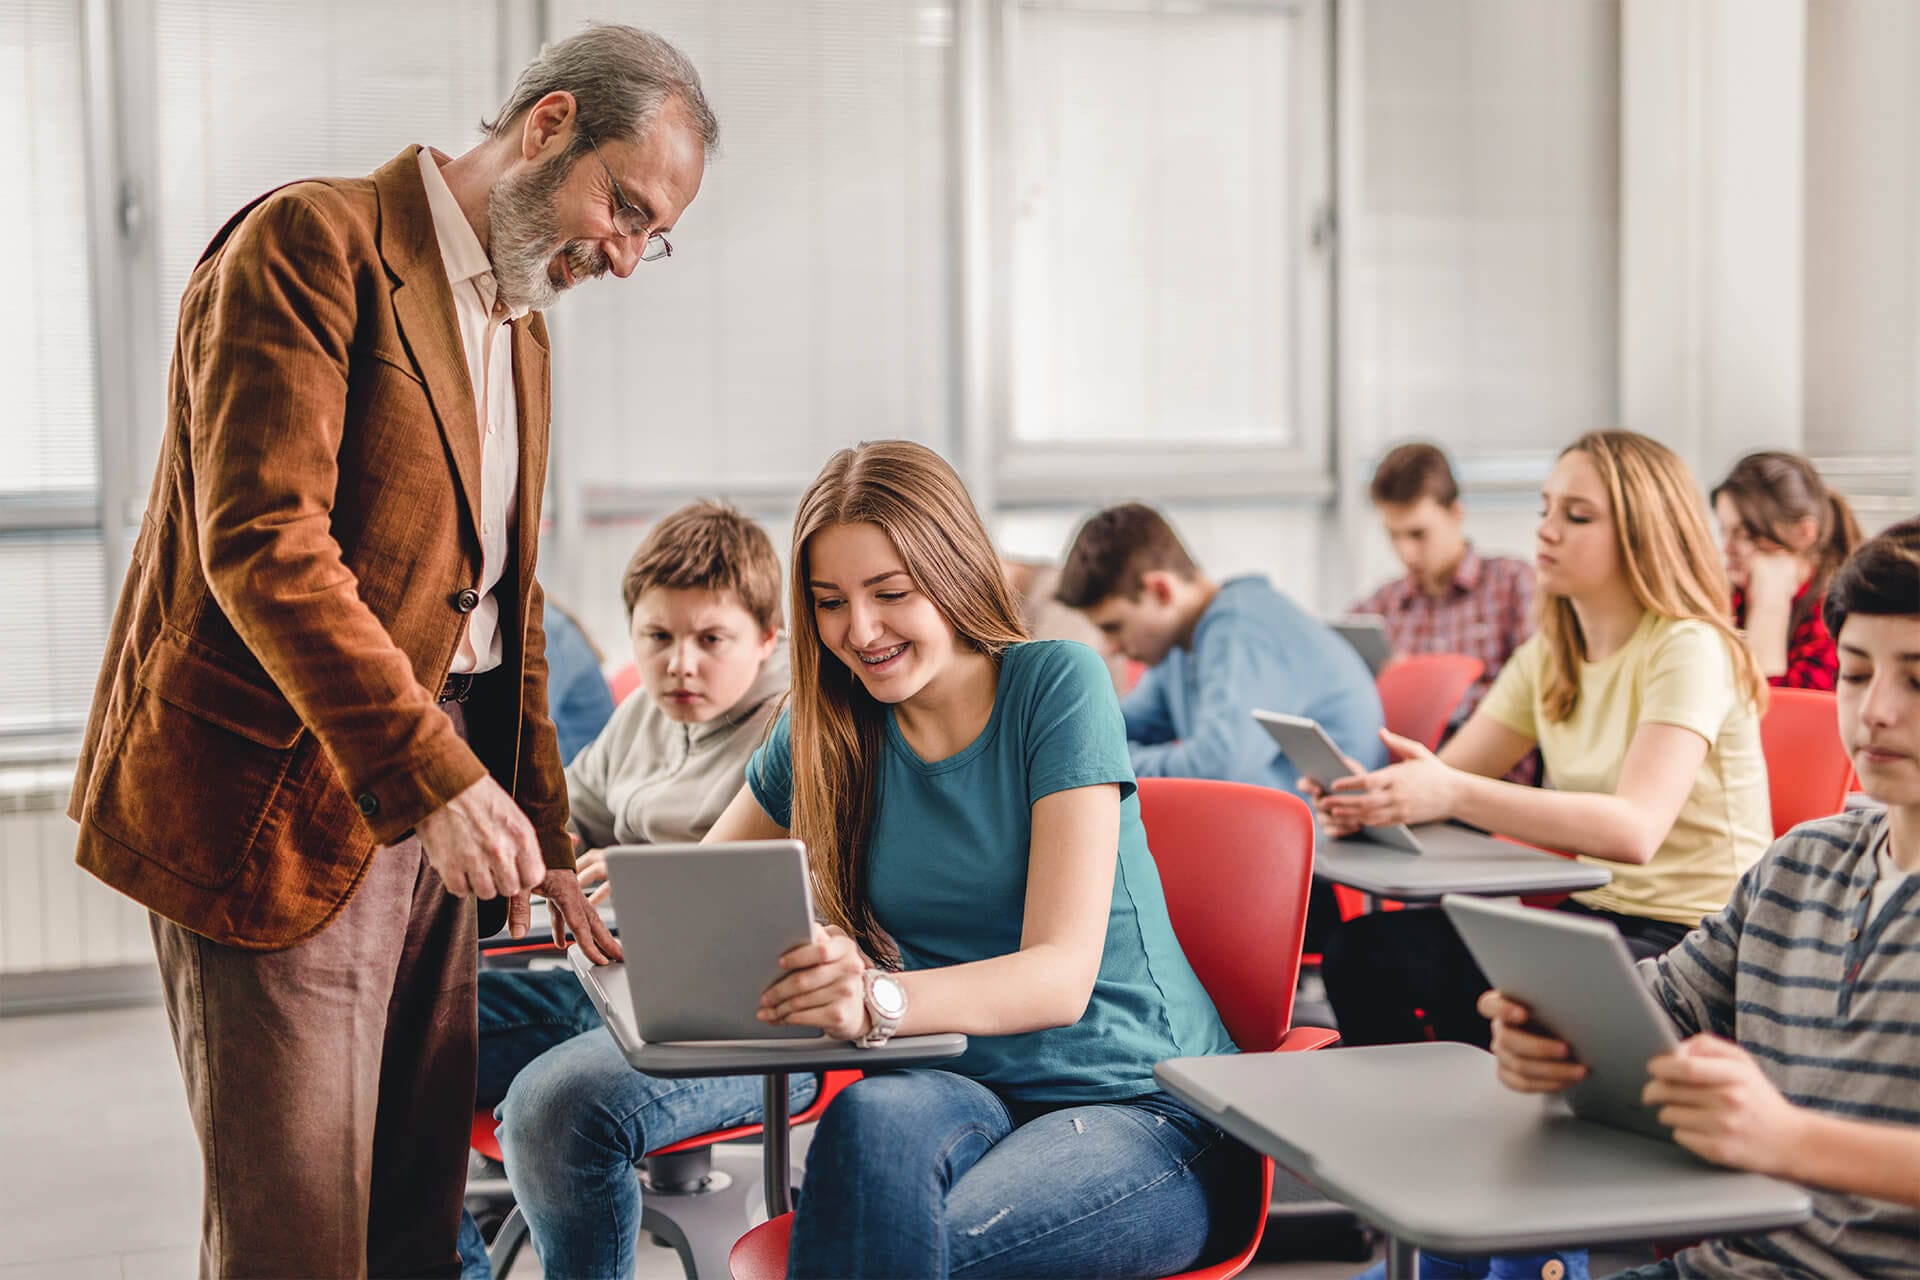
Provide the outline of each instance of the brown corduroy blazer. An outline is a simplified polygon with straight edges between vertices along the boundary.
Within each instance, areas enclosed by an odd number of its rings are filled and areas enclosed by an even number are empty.
[[[497,588],[504,662],[475,686],[464,744],[434,704],[478,595],[481,438],[453,304],[413,146],[368,178],[307,181],[275,190],[235,216],[211,243],[183,293],[159,464],[108,641],[69,811],[80,825],[78,864],[160,915],[223,944],[278,949],[318,933],[347,904],[374,853],[489,772],[532,818],[548,866],[572,866],[562,762],[547,710],[542,598],[534,573],[550,421],[548,335],[537,312],[511,326],[520,445],[516,539]]]

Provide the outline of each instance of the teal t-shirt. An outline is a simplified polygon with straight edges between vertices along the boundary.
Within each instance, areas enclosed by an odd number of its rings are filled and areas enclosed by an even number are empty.
[[[1122,798],[1118,859],[1102,962],[1088,1008],[1073,1025],[1013,1035],[971,1037],[967,1053],[945,1065],[1012,1098],[1029,1101],[1101,1101],[1155,1093],[1153,1066],[1164,1059],[1235,1051],[1231,1039],[1176,940],[1141,819],[1123,721],[1107,669],[1092,649],[1074,642],[1040,641],[1010,646],[1002,656],[993,710],[979,737],[955,755],[929,764],[912,751],[888,710],[888,737],[869,854],[870,894],[877,919],[895,941],[907,970],[950,966],[1018,951],[1024,918],[1033,803],[1048,793],[1117,782]],[[747,778],[760,805],[781,826],[790,825],[792,779],[790,721],[784,712],[748,767]]]

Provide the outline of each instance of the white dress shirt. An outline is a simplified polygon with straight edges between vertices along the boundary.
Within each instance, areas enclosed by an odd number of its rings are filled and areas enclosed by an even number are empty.
[[[475,403],[481,442],[481,575],[477,588],[481,596],[452,662],[452,672],[480,673],[500,665],[502,654],[498,604],[494,594],[509,548],[508,530],[517,516],[519,442],[509,324],[527,315],[526,308],[508,309],[499,302],[491,262],[441,172],[441,159],[427,146],[419,150],[424,187],[453,299]]]

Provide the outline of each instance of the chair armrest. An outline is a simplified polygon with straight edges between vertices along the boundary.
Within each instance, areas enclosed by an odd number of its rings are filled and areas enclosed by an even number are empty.
[[[1275,1052],[1284,1052],[1314,1050],[1338,1044],[1340,1038],[1337,1031],[1326,1028],[1304,1026],[1290,1029],[1276,1047]]]

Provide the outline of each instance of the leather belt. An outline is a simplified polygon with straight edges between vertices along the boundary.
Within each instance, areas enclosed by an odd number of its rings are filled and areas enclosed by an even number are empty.
[[[437,697],[437,703],[456,702],[466,702],[471,692],[476,678],[473,673],[449,673]]]

